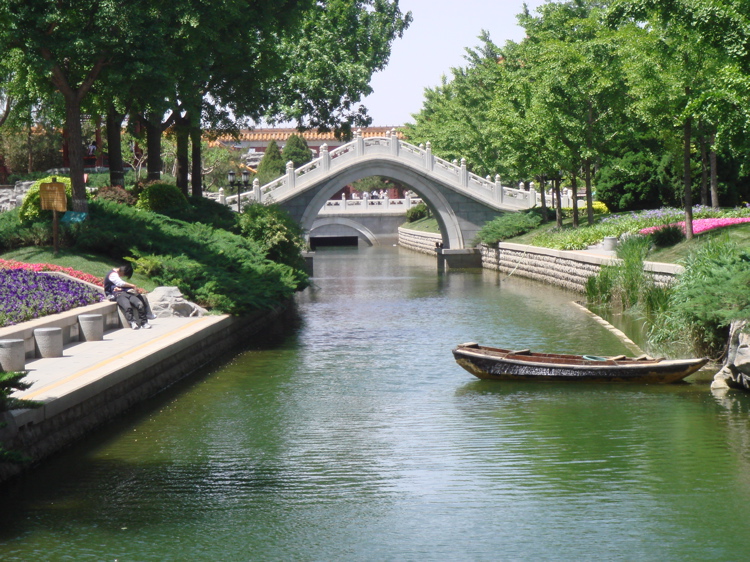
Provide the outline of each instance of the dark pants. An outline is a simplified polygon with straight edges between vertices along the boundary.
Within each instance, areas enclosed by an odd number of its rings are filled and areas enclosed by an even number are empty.
[[[147,307],[144,302],[145,298],[139,295],[122,291],[115,292],[115,295],[117,304],[123,311],[128,322],[135,322],[140,326],[147,322]],[[137,320],[135,311],[137,311],[138,320]]]

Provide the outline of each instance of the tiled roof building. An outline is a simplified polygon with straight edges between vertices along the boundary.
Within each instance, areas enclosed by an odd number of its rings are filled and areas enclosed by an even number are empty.
[[[333,132],[320,133],[314,130],[300,132],[293,128],[257,128],[259,129],[245,130],[241,131],[238,137],[226,136],[218,138],[216,142],[243,151],[248,164],[252,166],[257,164],[269,143],[273,139],[281,150],[291,135],[295,134],[304,138],[316,158],[320,148],[325,143],[331,149],[342,145],[350,141],[337,139]],[[360,129],[362,137],[384,137],[389,136],[394,127],[368,127]],[[398,137],[403,138],[402,134],[396,128]],[[259,156],[253,157],[254,153]]]

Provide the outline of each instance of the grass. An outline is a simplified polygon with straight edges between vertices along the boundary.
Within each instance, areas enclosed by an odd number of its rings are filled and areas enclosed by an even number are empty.
[[[671,247],[653,249],[647,257],[647,261],[667,263],[678,263],[683,260],[693,251],[698,248],[708,240],[718,235],[727,235],[730,241],[735,243],[742,248],[750,248],[750,224],[745,223],[704,232],[695,236],[690,242],[686,240]],[[555,221],[551,221],[525,234],[506,240],[506,242],[533,245],[533,240],[541,234],[550,232],[555,229]],[[565,219],[562,226],[565,230],[573,228],[571,219]]]
[[[48,263],[70,268],[102,278],[114,267],[121,264],[113,263],[108,257],[87,253],[80,253],[73,250],[61,249],[55,258],[52,247],[33,246],[19,249],[0,254],[0,258],[7,260],[14,260],[29,263]],[[149,278],[136,272],[130,281],[148,291],[152,291],[156,286]]]
[[[730,241],[736,244],[741,248],[750,248],[750,224],[739,224],[702,233],[696,236],[691,240],[681,242],[672,247],[656,249],[650,253],[647,259],[650,261],[669,263],[676,263],[686,258],[688,254],[697,249],[706,241],[717,235],[726,235]]]
[[[439,234],[440,230],[438,224],[437,219],[433,217],[428,217],[412,222],[403,223],[402,228],[423,232]]]

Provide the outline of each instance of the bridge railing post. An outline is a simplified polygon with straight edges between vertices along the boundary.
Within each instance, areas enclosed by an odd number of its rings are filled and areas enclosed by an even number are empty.
[[[425,156],[425,167],[430,171],[434,171],[434,159],[432,153],[431,144],[429,141],[426,143]]]
[[[460,182],[463,187],[468,187],[468,172],[466,159],[462,157],[461,162]]]
[[[323,172],[328,172],[330,169],[330,163],[331,161],[327,143],[320,146],[320,151],[321,167]]]
[[[498,202],[502,204],[504,200],[504,192],[501,181],[501,177],[498,173],[495,177],[495,197]]]
[[[223,188],[220,188],[219,191],[219,201],[222,205],[226,205],[226,198],[225,193]]]
[[[259,203],[261,202],[261,198],[260,183],[258,178],[253,179],[253,195],[255,202]]]
[[[399,149],[400,149],[398,137],[395,128],[391,130],[390,139],[390,151],[392,155],[397,157],[399,154]]]
[[[286,182],[289,189],[293,189],[295,186],[295,181],[296,177],[295,175],[294,164],[291,160],[286,163]]]
[[[362,135],[361,129],[358,129],[355,134],[354,143],[355,141],[355,155],[359,157],[364,155],[365,146],[364,145],[364,139]]]

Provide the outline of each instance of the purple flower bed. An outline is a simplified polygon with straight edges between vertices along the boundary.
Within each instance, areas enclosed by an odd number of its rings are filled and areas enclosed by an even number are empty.
[[[99,292],[80,283],[52,275],[17,269],[0,269],[0,327],[11,325],[78,307],[100,302],[103,297]]]

